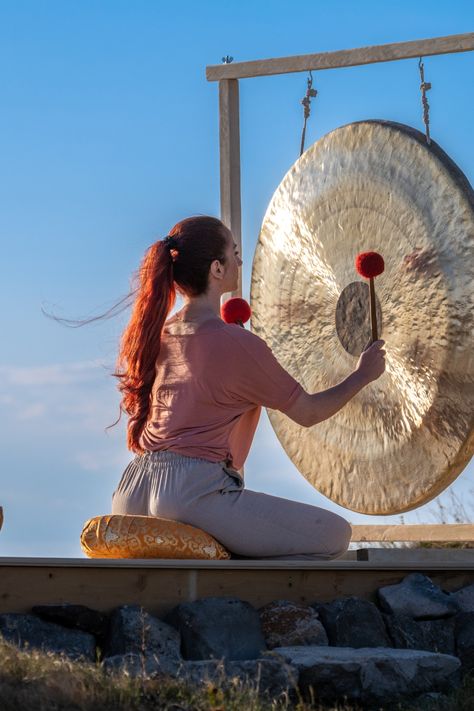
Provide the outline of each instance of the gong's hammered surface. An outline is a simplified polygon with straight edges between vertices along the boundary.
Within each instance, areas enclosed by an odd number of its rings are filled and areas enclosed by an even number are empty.
[[[391,514],[411,510],[439,494],[463,470],[473,453],[474,356],[472,343],[474,202],[471,186],[458,168],[434,142],[429,148],[422,133],[406,126],[380,121],[365,121],[341,127],[319,140],[294,164],[277,189],[266,212],[254,257],[251,288],[252,330],[265,339],[283,366],[312,394],[331,387],[345,378],[355,367],[358,359],[343,347],[336,332],[336,309],[341,292],[358,278],[353,262],[358,251],[378,250],[385,259],[385,272],[376,279],[376,291],[383,315],[382,337],[386,342],[386,372],[357,395],[333,417],[308,429],[299,426],[279,411],[269,410],[270,420],[284,448],[300,472],[320,492],[345,508],[369,514]]]

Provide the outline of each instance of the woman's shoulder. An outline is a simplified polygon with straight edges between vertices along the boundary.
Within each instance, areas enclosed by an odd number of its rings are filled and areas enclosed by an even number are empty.
[[[254,351],[260,351],[268,348],[266,341],[249,329],[236,324],[224,324],[225,328],[224,332],[228,338],[237,343],[247,350]]]
[[[207,337],[206,340],[213,339],[221,343],[226,343],[239,350],[243,348],[251,351],[266,348],[266,344],[264,340],[250,330],[237,324],[230,324],[225,322],[219,317],[208,319],[202,323],[184,322],[172,316],[165,323],[163,330],[164,336],[184,336],[193,335]]]
[[[221,330],[226,324],[218,317],[209,319],[203,322],[199,323],[191,321],[184,321],[177,319],[175,315],[172,315],[165,323],[163,329],[163,335],[177,336],[196,335],[211,335]]]

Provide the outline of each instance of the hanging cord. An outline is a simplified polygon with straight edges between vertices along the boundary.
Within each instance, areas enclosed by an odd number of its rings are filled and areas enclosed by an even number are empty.
[[[425,82],[424,73],[424,64],[421,56],[418,63],[420,75],[421,83],[420,87],[422,95],[423,115],[423,120],[425,125],[426,133],[426,139],[429,146],[431,143],[429,123],[429,104],[426,96],[426,92],[431,89],[432,85],[428,82]]]
[[[310,110],[311,98],[315,98],[317,95],[317,90],[312,88],[313,79],[311,69],[309,72],[309,76],[307,80],[307,88],[305,97],[302,99],[301,103],[304,108],[304,123],[302,133],[300,151],[300,157],[304,151],[305,138],[307,121],[310,115]]]

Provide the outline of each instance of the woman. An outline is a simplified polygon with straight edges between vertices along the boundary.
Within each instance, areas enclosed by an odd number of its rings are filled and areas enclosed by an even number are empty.
[[[220,295],[237,289],[241,260],[231,232],[216,218],[201,216],[181,220],[164,240],[157,241],[148,250],[141,265],[137,293],[131,319],[123,335],[118,362],[119,388],[123,394],[121,409],[128,414],[128,447],[137,454],[126,468],[112,499],[113,514],[136,514],[168,518],[199,527],[214,536],[235,556],[304,559],[329,559],[346,552],[351,536],[351,526],[340,516],[317,507],[245,489],[240,471],[254,436],[262,406],[279,410],[306,428],[332,416],[360,390],[384,371],[383,341],[378,341],[363,353],[354,372],[335,388],[311,395],[280,365],[262,338],[237,325],[225,323],[220,317]],[[177,291],[185,298],[182,310],[170,317]]]

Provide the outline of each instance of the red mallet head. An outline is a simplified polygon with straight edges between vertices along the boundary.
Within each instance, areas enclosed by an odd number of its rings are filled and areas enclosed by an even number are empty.
[[[248,321],[251,315],[251,310],[249,304],[243,298],[237,297],[232,297],[225,302],[221,307],[221,318],[227,323],[235,323],[243,326],[244,323]]]
[[[384,269],[384,261],[381,255],[376,252],[364,252],[357,255],[355,262],[356,269],[361,276],[369,280],[369,299],[371,328],[372,342],[378,339],[378,332],[376,308],[376,302],[374,280],[375,277],[383,273]]]
[[[373,278],[383,273],[384,269],[384,261],[381,255],[376,252],[364,252],[357,255],[355,262],[356,269],[361,276],[368,279]]]

